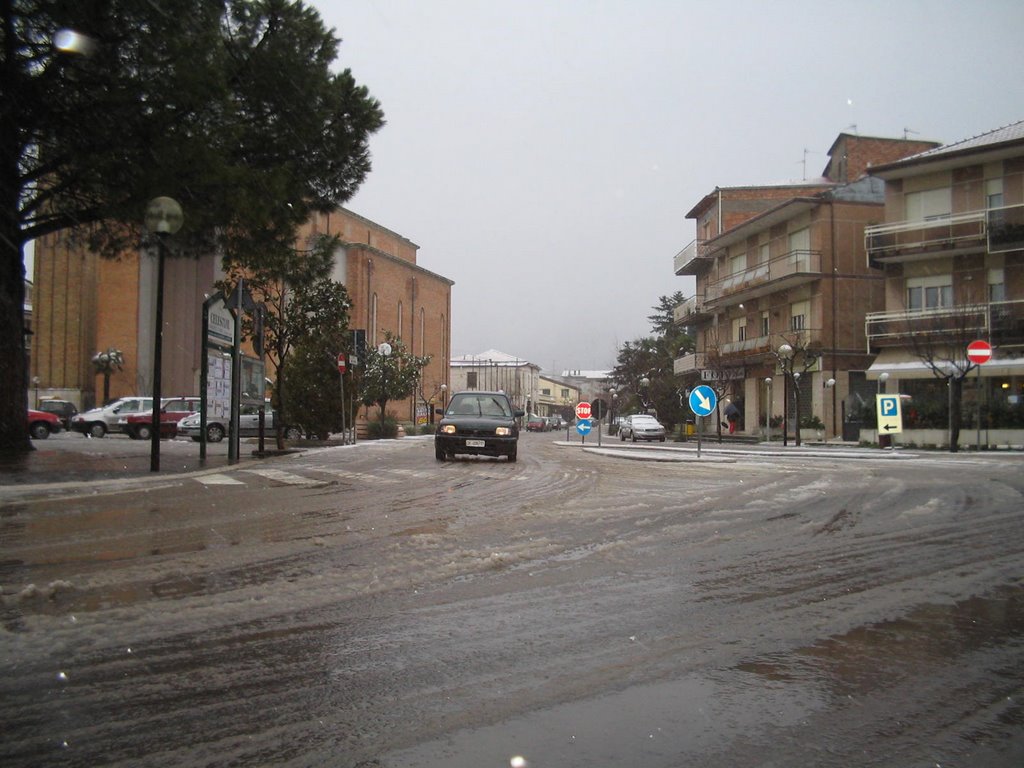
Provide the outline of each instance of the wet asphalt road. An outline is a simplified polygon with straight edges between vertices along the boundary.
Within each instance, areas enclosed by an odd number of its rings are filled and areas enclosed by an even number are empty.
[[[1024,456],[930,454],[824,455],[708,452],[702,461],[644,462],[556,446],[552,434],[524,435],[518,464],[476,459],[437,464],[429,440],[405,439],[143,478],[115,474],[96,487],[6,488],[0,495],[0,724],[0,764],[7,766],[509,766],[518,755],[530,766],[1021,766],[1024,760]]]

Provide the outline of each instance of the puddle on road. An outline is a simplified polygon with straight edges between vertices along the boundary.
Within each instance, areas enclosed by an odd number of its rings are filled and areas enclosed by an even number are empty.
[[[807,723],[818,716],[840,720],[851,698],[873,696],[897,686],[906,676],[943,668],[983,647],[1018,647],[1024,634],[1024,585],[1017,584],[988,595],[948,605],[924,605],[900,619],[863,627],[788,653],[750,659],[730,669],[690,675],[667,682],[641,686],[587,700],[568,703],[486,727],[456,732],[448,737],[384,756],[380,764],[389,768],[454,768],[462,766],[507,766],[520,755],[528,766],[642,765],[646,768],[728,764],[708,759],[714,755],[743,755],[758,762],[750,764],[778,765],[757,750],[782,734],[807,732],[813,746],[795,742],[785,747],[793,760],[806,759],[817,750],[843,761],[842,754],[858,754],[862,745],[831,743]],[[1021,705],[1010,700],[996,722],[1019,737],[1024,721]],[[999,736],[983,729],[961,737],[980,742],[997,741]],[[1022,682],[1018,679],[1000,681],[1012,690]]]
[[[739,669],[757,674],[767,680],[788,681],[817,681],[828,685],[836,696],[849,696],[893,683],[898,677],[974,651],[984,647],[1010,644],[1024,636],[1024,584],[1004,587],[987,597],[975,597],[950,605],[925,604],[901,618],[858,628],[840,636],[831,637],[784,657],[764,658],[739,665]]]

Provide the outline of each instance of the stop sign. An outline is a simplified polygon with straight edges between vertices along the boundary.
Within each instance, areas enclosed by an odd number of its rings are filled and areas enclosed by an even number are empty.
[[[346,357],[344,353],[340,353],[337,357],[337,365],[339,373],[344,374],[346,370]]]
[[[579,419],[590,419],[592,411],[591,404],[588,402],[584,401],[577,404],[575,411],[576,417]]]
[[[967,348],[967,356],[970,362],[980,365],[990,361],[992,354],[992,350],[991,346],[988,342],[981,340],[977,340],[970,343]]]

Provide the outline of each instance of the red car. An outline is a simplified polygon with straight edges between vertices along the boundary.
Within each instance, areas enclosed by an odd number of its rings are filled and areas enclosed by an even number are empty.
[[[31,437],[35,439],[44,439],[48,438],[50,434],[60,432],[62,428],[62,424],[60,419],[56,414],[37,410],[29,409],[27,413],[29,432]]]
[[[160,415],[160,437],[165,438],[174,438],[177,434],[177,423],[189,415],[199,410],[200,406],[200,397],[177,397],[164,400]],[[149,440],[152,435],[152,411],[128,415],[126,420],[125,431],[132,439]]]

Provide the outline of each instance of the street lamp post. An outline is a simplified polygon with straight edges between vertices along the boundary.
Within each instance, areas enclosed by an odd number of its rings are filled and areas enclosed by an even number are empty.
[[[154,345],[152,431],[151,442],[151,471],[160,471],[160,430],[163,316],[164,268],[166,239],[180,230],[183,222],[183,213],[180,205],[171,197],[157,197],[150,201],[146,209],[144,221],[146,230],[155,235],[157,242],[157,274]]]
[[[766,385],[767,391],[766,416],[766,426],[767,442],[770,443],[771,439],[772,400],[772,377],[766,377],[764,381]]]
[[[646,414],[649,410],[649,402],[647,398],[648,390],[650,384],[650,380],[646,375],[639,380],[639,392],[642,405]]]
[[[788,446],[788,410],[789,390],[788,392],[789,381],[792,371],[793,347],[787,343],[783,343],[778,350],[778,355],[784,378],[783,416],[782,431],[784,447]]]

